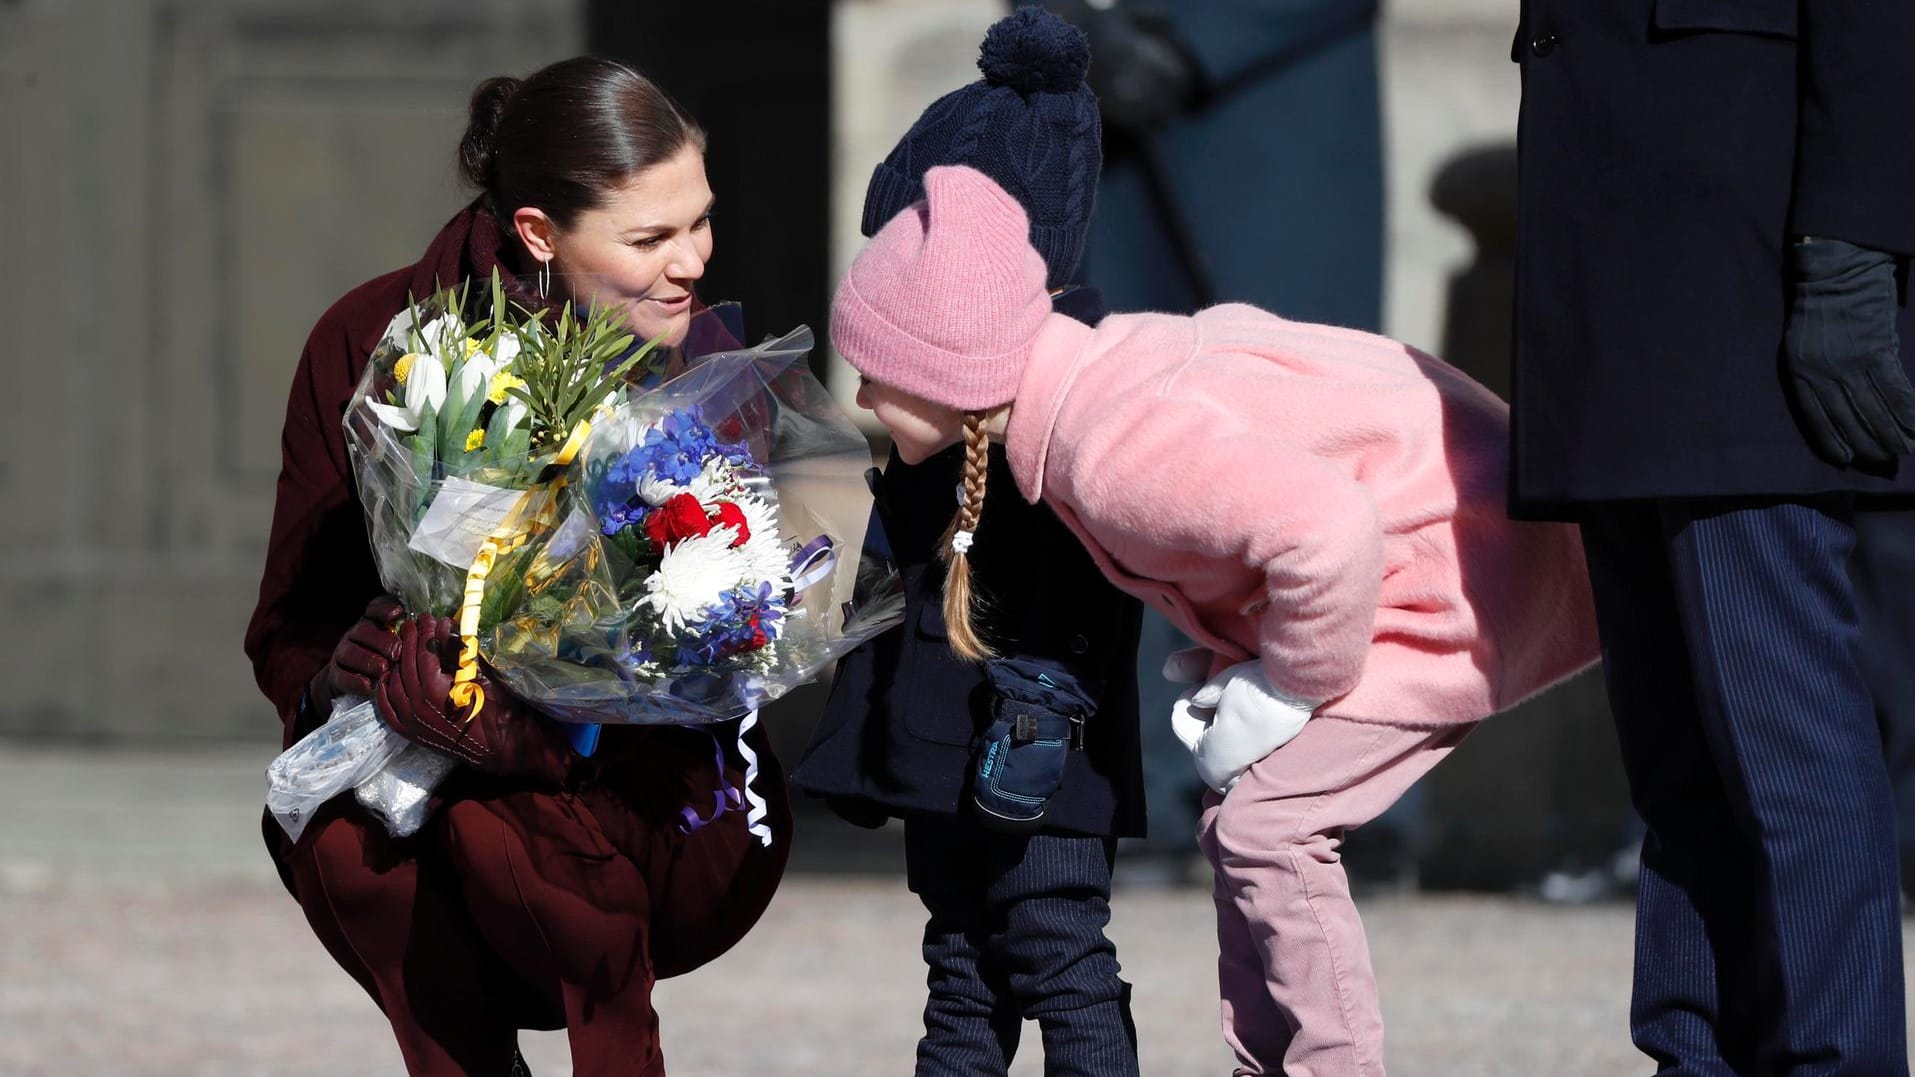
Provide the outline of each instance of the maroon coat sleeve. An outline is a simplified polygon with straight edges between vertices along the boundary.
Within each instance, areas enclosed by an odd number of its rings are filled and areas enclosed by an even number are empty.
[[[329,658],[337,641],[359,618],[368,602],[381,591],[352,477],[342,424],[344,412],[374,342],[405,299],[398,273],[365,284],[335,304],[314,326],[293,378],[282,436],[282,462],[259,599],[246,633],[245,648],[260,688],[278,711],[289,736],[307,685]]]

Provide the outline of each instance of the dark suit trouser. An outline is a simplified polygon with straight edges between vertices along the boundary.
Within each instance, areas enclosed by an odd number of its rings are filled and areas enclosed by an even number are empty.
[[[1856,512],[1857,549],[1849,568],[1856,591],[1863,637],[1862,663],[1871,691],[1897,801],[1904,891],[1915,894],[1915,511],[1870,510]]]
[[[1114,838],[1050,834],[1012,835],[986,830],[969,815],[915,815],[905,821],[908,883],[929,911],[923,945],[929,991],[916,1067],[917,1077],[986,1077],[1005,1074],[1016,1051],[1024,1019],[1040,1023],[1046,1077],[1134,1077],[1138,1071],[1136,1035],[1129,1008],[1129,987],[1120,978],[1114,945],[1106,938]]]
[[[1845,566],[1855,543],[1847,502],[1840,498],[1811,503],[1672,501],[1604,505],[1592,510],[1583,528],[1604,643],[1605,673],[1634,804],[1648,826],[1639,885],[1632,1029],[1636,1044],[1658,1062],[1661,1075],[1905,1075],[1907,1067],[1894,809],[1881,743],[1858,657],[1857,611]]]

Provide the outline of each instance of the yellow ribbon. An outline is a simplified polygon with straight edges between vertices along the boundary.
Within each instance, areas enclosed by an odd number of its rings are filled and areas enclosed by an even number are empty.
[[[461,652],[448,700],[453,706],[468,710],[464,720],[467,724],[479,715],[485,703],[484,689],[477,683],[479,651],[478,635],[481,609],[487,581],[498,557],[512,552],[555,523],[557,492],[566,484],[562,476],[548,484],[530,486],[482,545],[468,571],[460,617]],[[590,420],[581,420],[551,462],[551,466],[568,467],[582,448],[591,427]],[[540,506],[528,522],[523,519],[535,503]]]

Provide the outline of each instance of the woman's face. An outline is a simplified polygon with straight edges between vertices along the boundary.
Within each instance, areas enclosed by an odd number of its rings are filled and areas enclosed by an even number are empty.
[[[703,275],[713,248],[711,217],[714,197],[706,178],[702,148],[690,142],[672,158],[637,173],[608,196],[603,205],[580,214],[570,227],[552,231],[550,245],[556,282],[581,306],[610,308],[624,314],[626,330],[642,341],[663,335],[666,345],[683,343],[691,318],[695,284]]]
[[[916,465],[961,440],[963,432],[964,413],[861,377],[856,400],[859,406],[871,411],[889,431],[900,458],[907,464]]]

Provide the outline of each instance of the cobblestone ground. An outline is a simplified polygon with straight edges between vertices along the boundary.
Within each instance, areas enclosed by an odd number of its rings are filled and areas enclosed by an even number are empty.
[[[398,1057],[374,1007],[327,958],[271,875],[256,842],[259,752],[81,754],[0,744],[0,1042],[0,1075],[294,1075],[399,1074]],[[1648,1071],[1626,1042],[1625,1015],[1631,921],[1624,906],[1558,909],[1506,899],[1443,897],[1382,900],[1365,905],[1390,1031],[1388,1058],[1393,1075],[1603,1077]],[[658,1002],[671,1072],[681,1075],[883,1075],[908,1073],[922,997],[918,907],[897,878],[801,874],[792,876],[759,928],[737,951],[697,974],[661,985]],[[1146,1076],[1228,1073],[1227,1059],[1217,1034],[1207,893],[1186,887],[1120,890],[1113,930],[1134,994]],[[563,1035],[528,1035],[525,1051],[539,1077],[569,1072]],[[1027,1049],[1013,1073],[1040,1074],[1035,1028],[1027,1025]]]

